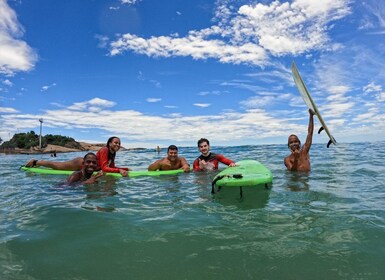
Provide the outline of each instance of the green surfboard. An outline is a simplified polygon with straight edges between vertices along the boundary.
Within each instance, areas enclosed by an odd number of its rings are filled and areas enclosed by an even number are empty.
[[[228,167],[216,175],[213,180],[212,185],[212,192],[214,193],[227,191],[231,189],[238,191],[243,197],[245,189],[250,190],[267,189],[272,182],[272,172],[261,163],[255,160],[243,160],[236,163],[237,166],[233,167]]]
[[[185,171],[181,169],[176,170],[154,171],[149,171],[145,170],[139,171],[129,171],[128,173],[128,177],[149,176],[171,175],[175,174],[182,173]],[[74,171],[60,170],[56,170],[48,168],[36,167],[21,167],[21,170],[28,172],[36,173],[40,174],[61,175],[67,175],[67,176],[71,175]],[[122,177],[120,173],[105,173],[106,176],[109,176]]]

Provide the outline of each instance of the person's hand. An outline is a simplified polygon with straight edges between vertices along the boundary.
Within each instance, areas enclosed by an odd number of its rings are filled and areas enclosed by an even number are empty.
[[[102,176],[104,176],[104,172],[101,170],[99,171],[95,174],[92,176],[95,177],[96,179]]]
[[[98,173],[92,175],[90,178],[83,182],[86,184],[92,184],[96,183],[98,178],[104,175],[103,171],[101,171],[97,172]]]
[[[186,174],[187,173],[190,172],[190,166],[188,164],[184,164],[186,165],[182,166],[182,168]]]
[[[292,152],[293,156],[294,154],[294,160],[298,160],[300,155],[300,151],[297,149],[293,151]]]
[[[235,167],[237,165],[235,163],[231,163],[230,162],[229,167]]]
[[[315,115],[315,112],[311,109],[309,109],[309,113],[312,115]]]
[[[205,160],[199,160],[199,166],[201,170],[213,170],[214,168],[214,164],[210,162],[206,162]]]
[[[120,169],[119,172],[123,177],[127,177],[128,175],[128,171],[123,169]]]

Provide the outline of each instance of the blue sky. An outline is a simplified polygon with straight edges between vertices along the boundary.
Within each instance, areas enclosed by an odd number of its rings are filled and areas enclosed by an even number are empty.
[[[210,139],[212,145],[233,145],[285,143],[289,134],[296,133],[302,140],[306,136],[308,117],[307,108],[294,84],[290,68],[294,60],[302,76],[332,134],[338,142],[372,141],[385,140],[385,2],[381,0],[357,1],[344,0],[244,1],[219,0],[215,1],[199,0],[105,0],[36,0],[0,0],[0,136],[5,142],[16,133],[34,131],[39,134],[39,118],[43,118],[43,134],[58,134],[72,137],[79,141],[104,143],[112,135],[120,136],[124,147],[163,147],[173,144],[193,147],[201,136]],[[314,142],[327,144],[327,134],[314,134]],[[315,127],[318,131],[319,123],[316,118]]]

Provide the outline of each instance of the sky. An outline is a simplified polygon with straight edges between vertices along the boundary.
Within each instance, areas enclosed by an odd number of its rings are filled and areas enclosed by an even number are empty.
[[[289,135],[295,133],[302,139],[306,138],[309,115],[307,107],[293,81],[291,65],[295,62],[303,79],[331,133],[338,142],[385,141],[385,0],[354,1],[350,0],[295,0],[291,1],[185,0],[0,0],[0,138],[7,142],[14,134],[34,131],[39,135],[42,118],[42,135],[50,134],[68,136],[78,141],[105,143],[110,136],[119,136],[123,146],[129,148],[141,147],[196,146],[197,140],[203,137],[209,139],[212,146],[285,144]],[[320,122],[316,118],[313,143],[328,143],[326,133],[317,134]]]

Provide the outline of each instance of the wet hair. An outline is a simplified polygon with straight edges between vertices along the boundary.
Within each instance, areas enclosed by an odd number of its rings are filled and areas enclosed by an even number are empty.
[[[116,138],[120,140],[119,137],[114,136],[110,137],[107,141],[106,146],[109,147],[109,145],[113,140],[114,139]]]
[[[96,154],[92,152],[90,152],[86,154],[83,158],[85,161],[86,157],[91,156],[95,156],[93,157],[97,158]]]
[[[112,161],[114,161],[116,154],[116,153],[113,154],[110,152],[109,145],[115,138],[119,139],[120,142],[120,138],[115,136],[111,136],[113,137],[110,137],[107,141],[106,147],[108,148],[108,159]]]
[[[197,144],[198,148],[202,142],[203,143],[206,142],[208,146],[209,144],[210,146],[209,141],[209,140],[205,138],[202,138],[198,140]]]
[[[292,136],[296,137],[299,143],[299,145],[301,145],[301,141],[299,139],[297,135],[293,134],[291,134],[290,136],[289,134],[288,140],[288,144],[287,144],[290,149],[289,140],[291,136],[292,138]]]
[[[167,150],[167,152],[170,150],[174,150],[178,151],[178,150],[177,146],[173,145],[170,145]]]

